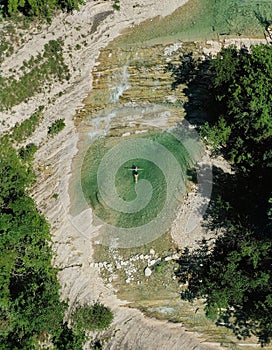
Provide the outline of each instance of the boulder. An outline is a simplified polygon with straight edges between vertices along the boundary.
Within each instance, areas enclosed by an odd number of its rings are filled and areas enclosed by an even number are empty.
[[[151,255],[155,255],[155,250],[154,249],[150,249],[150,253]]]
[[[148,267],[146,267],[144,273],[145,271],[145,276],[147,277],[151,276],[152,272],[152,270]]]

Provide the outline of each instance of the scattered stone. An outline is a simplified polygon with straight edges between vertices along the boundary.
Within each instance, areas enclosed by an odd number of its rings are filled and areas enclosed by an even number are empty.
[[[138,257],[142,260],[144,259],[144,255],[142,254]]]
[[[136,129],[135,134],[145,133],[149,130],[137,130]]]
[[[155,250],[154,249],[150,249],[150,253],[151,255],[155,255]]]
[[[128,278],[124,281],[128,284],[131,282],[131,278]]]
[[[152,272],[152,270],[148,267],[146,267],[145,272],[144,270],[145,274],[146,278],[147,277],[151,276]]]
[[[181,257],[180,256],[177,252],[176,254],[174,254],[170,256],[165,257],[165,259],[163,260],[168,261],[173,260],[177,260]]]
[[[123,134],[122,137],[130,136],[132,134],[129,132],[127,132]]]
[[[157,258],[159,259],[153,259],[148,261],[148,266],[153,266],[159,263],[160,261],[161,263],[161,258]]]
[[[98,265],[99,268],[103,268],[103,263],[101,262],[99,262]]]
[[[149,260],[148,262],[148,266],[151,266],[155,264],[156,262],[156,261],[154,258],[153,260]]]

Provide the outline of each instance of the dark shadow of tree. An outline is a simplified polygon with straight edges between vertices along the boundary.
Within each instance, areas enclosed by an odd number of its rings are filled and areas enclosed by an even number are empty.
[[[214,114],[216,110],[216,104],[210,91],[210,61],[211,57],[206,55],[204,60],[194,58],[193,53],[192,52],[185,55],[180,56],[180,64],[178,65],[168,64],[167,68],[172,74],[173,79],[172,88],[174,90],[181,84],[187,86],[182,90],[189,100],[183,104],[186,114],[185,118],[190,123],[196,126],[202,125],[209,116]]]
[[[215,233],[214,241],[203,239],[197,243],[198,248],[191,251],[186,247],[179,260],[179,268],[176,273],[181,283],[188,283],[188,289],[181,294],[181,298],[190,301],[199,297],[205,297],[207,305],[206,310],[208,316],[216,319],[216,325],[230,328],[238,339],[245,339],[253,335],[257,336],[261,344],[265,344],[270,341],[272,334],[272,303],[263,303],[271,294],[271,283],[261,282],[264,270],[267,278],[272,276],[271,266],[272,260],[272,253],[271,232],[267,227],[267,219],[263,211],[256,216],[256,208],[263,203],[263,197],[256,201],[256,194],[253,189],[258,192],[258,179],[249,183],[234,174],[224,173],[222,169],[215,167],[213,169],[214,178],[213,190],[210,202],[203,225],[205,229]],[[252,251],[257,247],[265,252],[256,267],[253,262],[254,258]],[[240,294],[239,298],[232,294],[233,283],[239,285],[240,281],[242,286],[233,293]],[[220,297],[229,299],[226,305],[220,304]],[[233,268],[233,274],[226,278],[226,270]],[[213,302],[218,299],[218,307],[213,311]]]

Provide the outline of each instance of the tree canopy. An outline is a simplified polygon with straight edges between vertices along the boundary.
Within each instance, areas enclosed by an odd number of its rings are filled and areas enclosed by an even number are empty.
[[[211,61],[211,70],[213,75],[212,82],[212,92],[217,102],[218,113],[220,117],[212,127],[206,125],[206,130],[209,138],[218,147],[218,140],[224,148],[225,154],[232,164],[237,166],[237,170],[246,172],[254,168],[264,169],[268,164],[272,164],[272,88],[272,47],[268,45],[252,46],[250,51],[243,49],[239,51],[234,47],[230,47],[222,50],[215,59]]]
[[[59,294],[60,286],[57,279],[57,270],[51,266],[52,252],[49,246],[50,240],[50,233],[49,226],[44,217],[37,211],[34,201],[28,194],[28,189],[35,179],[30,162],[37,147],[33,146],[19,149],[20,158],[10,141],[9,137],[4,136],[0,140],[0,339],[1,349],[9,350],[38,348],[42,342],[51,342],[54,349],[67,349],[80,350],[85,339],[85,330],[90,326],[84,319],[80,321],[80,328],[74,321],[75,327],[68,327],[67,323],[63,323],[64,313],[67,308],[66,303],[61,301]],[[90,311],[90,318],[94,323],[94,319],[98,314],[97,329],[110,324],[112,317],[111,311],[100,304],[95,309]],[[82,309],[88,317],[88,310],[83,305]],[[82,312],[78,306],[78,313]]]
[[[42,1],[36,0],[2,0],[1,3],[3,9],[3,13],[7,15],[12,15],[16,14],[20,12],[27,16],[36,16],[50,18],[54,10],[60,9],[68,11],[78,10],[80,4],[84,4],[85,0],[46,0]]]
[[[214,108],[217,112],[203,127],[201,131],[208,143],[221,152],[231,163],[236,173],[227,175],[221,169],[214,167],[214,180],[212,197],[205,223],[206,228],[215,232],[215,241],[212,245],[204,240],[198,249],[191,252],[186,249],[180,259],[178,275],[181,281],[189,281],[188,289],[183,296],[188,299],[199,297],[205,297],[207,315],[217,320],[218,324],[223,324],[232,329],[238,337],[243,338],[255,334],[263,345],[272,339],[272,243],[271,230],[272,226],[271,193],[272,164],[271,160],[272,150],[271,146],[272,130],[272,46],[260,45],[238,51],[234,46],[224,49],[209,64],[211,95],[215,101]]]

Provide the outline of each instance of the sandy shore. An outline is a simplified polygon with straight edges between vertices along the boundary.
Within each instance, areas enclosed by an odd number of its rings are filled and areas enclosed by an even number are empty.
[[[124,307],[125,303],[117,299],[112,288],[104,285],[98,270],[92,265],[92,246],[91,241],[97,234],[98,228],[92,225],[92,211],[88,209],[77,217],[72,217],[69,213],[70,199],[68,191],[72,160],[77,151],[78,136],[73,120],[77,110],[83,106],[83,100],[91,90],[92,84],[91,72],[96,63],[100,51],[124,29],[156,16],[166,16],[188,1],[186,0],[171,0],[165,1],[137,0],[138,6],[133,6],[134,2],[130,0],[121,0],[121,11],[113,11],[111,2],[97,1],[90,1],[77,12],[70,14],[61,14],[53,20],[50,26],[44,25],[40,32],[28,36],[24,46],[17,48],[12,56],[6,59],[2,66],[2,74],[7,77],[12,69],[18,71],[24,61],[38,54],[49,40],[61,38],[64,42],[65,60],[71,72],[70,82],[55,84],[50,91],[37,94],[26,103],[15,106],[11,111],[0,114],[0,121],[5,120],[5,124],[0,124],[0,132],[6,131],[16,123],[28,118],[41,105],[46,106],[44,117],[35,134],[29,141],[41,145],[36,155],[35,166],[41,171],[33,192],[33,196],[40,210],[44,213],[51,224],[55,256],[54,264],[62,269],[58,275],[62,288],[62,297],[69,300],[71,306],[75,303],[91,302],[98,298],[113,309],[115,314],[114,327],[119,330],[106,348],[113,349],[193,349],[220,349],[217,345],[203,343],[203,339],[196,334],[188,334],[181,326],[147,319],[138,311]],[[47,130],[55,119],[65,118],[66,129],[48,141]],[[54,199],[52,194],[58,194],[58,198]]]

